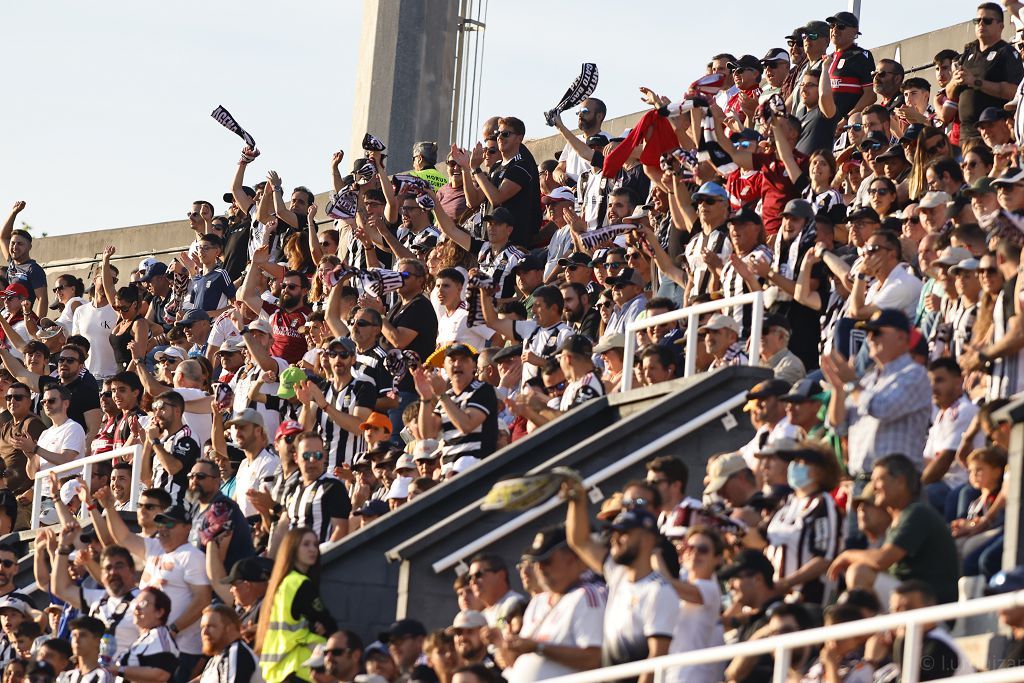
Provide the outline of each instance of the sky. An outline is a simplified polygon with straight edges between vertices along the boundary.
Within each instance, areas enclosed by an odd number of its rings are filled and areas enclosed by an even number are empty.
[[[0,121],[0,214],[20,199],[29,204],[20,218],[37,234],[55,235],[181,219],[194,199],[205,198],[222,211],[220,196],[229,188],[242,142],[210,119],[211,110],[222,104],[254,136],[263,154],[250,168],[249,179],[256,183],[274,168],[287,185],[307,184],[315,193],[328,189],[330,153],[349,143],[362,14],[360,0],[298,0],[289,4],[264,0],[180,0],[173,2],[51,0],[0,3],[0,24],[6,28],[0,47],[4,101]],[[607,102],[609,118],[641,109],[638,85],[676,95],[698,76],[711,55],[723,51],[761,56],[770,48],[786,46],[782,37],[812,18],[822,18],[846,8],[845,1],[775,2],[736,0],[715,16],[689,2],[650,2],[497,0],[489,2],[481,95],[481,112],[517,115],[526,122],[528,138],[549,135],[540,113],[554,106],[586,60],[598,63],[600,79],[595,95]],[[934,0],[925,6],[915,0],[862,0],[862,45],[880,45],[968,19],[977,3]]]

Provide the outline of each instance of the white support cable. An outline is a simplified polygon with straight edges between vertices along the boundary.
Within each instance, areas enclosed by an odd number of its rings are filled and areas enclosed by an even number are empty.
[[[584,480],[584,486],[589,489],[677,441],[688,434],[699,429],[720,416],[743,404],[747,399],[744,391],[645,445],[623,458],[605,467]],[[433,563],[432,567],[436,574],[456,565],[464,559],[471,556],[557,507],[564,501],[556,496],[546,502],[523,513],[495,529]]]
[[[684,377],[692,376],[696,371],[697,321],[700,315],[716,312],[734,306],[753,304],[749,345],[748,365],[755,366],[759,365],[759,353],[764,315],[763,292],[759,290],[745,294],[695,305],[653,316],[628,322],[626,326],[623,356],[622,392],[632,390],[633,370],[636,348],[636,332],[648,328],[662,324],[687,319],[687,329],[686,334],[687,344]]]
[[[120,448],[76,460],[39,471],[34,475],[33,490],[31,530],[39,529],[42,498],[42,489],[43,481],[48,478],[51,472],[56,474],[83,469],[83,480],[90,483],[92,467],[95,463],[108,461],[120,457],[130,457],[132,462],[132,473],[129,506],[131,510],[136,509],[141,491],[141,472],[140,468],[142,445],[135,445]],[[83,520],[88,519],[88,512],[85,505],[81,507],[80,516]],[[60,491],[51,491],[51,496],[57,497]]]

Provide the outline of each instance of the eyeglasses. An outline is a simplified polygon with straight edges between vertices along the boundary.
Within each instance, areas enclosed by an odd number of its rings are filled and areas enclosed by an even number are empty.
[[[885,246],[877,244],[872,244],[865,246],[864,250],[866,254],[873,254],[883,250],[890,250],[890,247]]]
[[[786,43],[788,47],[794,47],[795,45],[802,44],[798,41],[793,39],[788,39],[787,38]]]
[[[43,405],[50,406],[58,404],[62,400],[58,398],[49,398],[42,401]]]
[[[981,23],[986,26],[989,26],[997,22],[997,19],[990,17],[982,17],[978,18],[974,18],[970,21],[976,26]]]
[[[931,155],[935,154],[946,147],[946,143],[944,139],[936,145],[931,147],[926,146],[925,149],[926,154]]]
[[[836,31],[841,31],[846,29],[849,28],[846,24],[836,23],[831,25],[831,29],[835,30]]]
[[[215,245],[211,245],[207,244],[208,245],[203,245],[199,247],[199,251],[200,251],[204,252],[212,250],[220,248],[219,247]]]
[[[642,255],[636,252],[627,254],[626,259],[627,262],[637,261],[638,260],[642,260]]]
[[[608,301],[606,300],[599,304],[601,308],[610,308],[614,306],[614,304],[612,301]]]
[[[699,205],[704,204],[713,205],[720,201],[719,199],[707,197],[695,197],[695,203]]]
[[[887,76],[893,76],[897,72],[877,71],[873,75],[873,79],[879,79],[883,78]]]
[[[920,220],[919,216],[910,216],[903,219],[903,223],[908,224],[919,224]]]
[[[52,288],[52,292],[54,293],[58,293],[64,289],[68,288],[71,286],[69,285],[59,285]]]
[[[684,553],[689,552],[699,555],[711,554],[712,550],[711,546],[703,544],[685,544],[682,549]]]
[[[288,434],[281,437],[287,444],[292,444],[296,441],[297,434]]]
[[[486,154],[491,155],[495,155],[499,153],[499,151],[497,147],[492,148],[488,146],[485,150]]]
[[[821,34],[814,32],[808,32],[803,35],[804,40],[811,40],[811,41],[819,39],[821,36]]]
[[[100,393],[100,397],[103,398],[112,398],[113,392],[111,391],[104,391]]]
[[[547,395],[547,393],[555,392],[564,391],[567,385],[567,381],[563,380],[564,381],[558,383],[554,385],[544,387],[544,391]]]
[[[179,363],[181,359],[174,357],[167,356],[156,361],[158,365],[159,364],[174,364]]]
[[[333,358],[338,357],[344,359],[351,358],[352,354],[347,351],[326,351],[326,356]]]
[[[609,261],[605,263],[605,267],[609,269],[623,269],[626,265],[626,261]]]
[[[481,581],[486,573],[496,573],[497,570],[491,569],[485,569],[468,575],[468,581],[471,582]]]
[[[891,189],[884,187],[878,188],[868,188],[868,194],[871,195],[885,196],[891,194]]]
[[[23,400],[28,398],[28,395],[22,394],[9,394],[4,396],[7,402],[18,401]]]
[[[9,559],[0,559],[0,564],[3,568],[8,569],[13,567],[17,565],[16,561]]]
[[[296,290],[300,290],[302,289],[301,285],[293,283],[288,283],[283,285],[282,284],[282,288],[289,291]]]
[[[988,267],[984,268],[978,268],[978,272],[987,276],[992,276],[998,273],[998,268],[994,267]]]
[[[506,139],[512,136],[518,134],[514,132],[509,130],[505,130],[503,131],[499,131],[497,135],[499,138]]]
[[[302,453],[302,459],[307,462],[312,461],[319,461],[323,459],[324,455],[323,451],[309,451]]]
[[[164,509],[162,505],[153,503],[141,503],[137,506],[142,510],[151,511],[155,510],[159,511]]]
[[[623,498],[621,501],[623,508],[630,509],[638,507],[646,507],[651,502],[646,499],[641,497],[639,498]]]
[[[354,325],[358,327],[374,327],[378,325],[370,321],[361,319],[353,322]]]
[[[213,478],[215,476],[204,473],[189,473],[187,477],[188,479],[193,480],[201,481],[209,478]]]
[[[365,202],[365,206],[369,208],[370,207],[384,207],[385,203],[378,201],[371,200]]]

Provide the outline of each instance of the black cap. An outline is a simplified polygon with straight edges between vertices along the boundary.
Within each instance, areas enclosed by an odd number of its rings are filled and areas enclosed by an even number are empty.
[[[609,528],[614,531],[625,532],[638,528],[644,529],[652,533],[657,534],[658,530],[657,520],[652,513],[642,508],[625,509],[617,515],[610,524]]]
[[[527,561],[539,562],[548,559],[556,549],[567,546],[566,532],[564,525],[556,525],[542,529],[536,534],[529,548],[524,551],[522,557]]]
[[[740,131],[734,132],[729,135],[730,142],[736,143],[744,141],[759,142],[765,138],[756,130],[752,128],[744,128]]]
[[[1018,566],[1011,569],[1000,571],[991,578],[985,590],[986,595],[994,595],[1012,592],[1024,589],[1024,566]]]
[[[254,198],[256,193],[255,193],[254,189],[248,186],[243,186],[242,189],[245,195],[251,198]],[[225,192],[222,198],[224,202],[229,203],[234,203],[234,197],[232,192]]]
[[[888,148],[889,146],[889,139],[884,132],[878,131],[871,131],[864,138],[859,145],[860,150]]]
[[[513,272],[535,270],[543,270],[546,265],[546,260],[532,254],[527,254],[523,259],[519,261],[513,269]]]
[[[853,222],[857,220],[866,219],[876,223],[882,223],[878,214],[871,206],[863,206],[847,214],[847,222]]]
[[[192,524],[192,517],[188,510],[183,505],[173,505],[155,516],[154,521],[158,523]]]
[[[377,499],[368,502],[352,513],[358,516],[380,516],[388,513],[390,509],[387,502]]]
[[[727,66],[731,72],[740,68],[751,68],[761,72],[764,70],[760,60],[754,56],[749,54],[747,54],[740,57],[737,61],[728,63]]]
[[[586,145],[589,147],[598,147],[603,148],[608,144],[609,140],[606,135],[600,133],[598,134],[589,136],[586,141]]]
[[[990,123],[1011,118],[1011,113],[1000,107],[991,106],[984,109],[980,114],[977,121],[977,124]]]
[[[752,223],[762,224],[763,222],[761,217],[753,208],[745,207],[731,214],[728,219],[728,223]]]
[[[847,206],[838,203],[826,209],[819,207],[815,219],[816,223],[823,222],[833,227],[847,222]]]
[[[389,442],[382,442],[365,452],[366,459],[373,461],[377,461],[386,459],[390,450]]]
[[[832,16],[826,18],[826,22],[831,25],[834,24],[841,24],[859,29],[859,20],[857,16],[850,12],[846,11],[841,11]]]
[[[519,357],[522,355],[523,349],[522,345],[513,345],[504,347],[498,350],[493,354],[492,359],[494,362],[498,362],[515,357]]]
[[[620,271],[618,275],[606,278],[606,284],[610,286],[621,285],[627,285],[631,284],[641,287],[645,286],[641,273],[637,270],[631,267],[625,267]]]
[[[802,40],[803,35],[805,31],[804,27],[798,27],[792,31],[791,34],[784,36],[785,39],[794,40]]]
[[[789,461],[801,460],[809,464],[813,464],[821,466],[825,466],[827,456],[821,451],[810,448],[797,448],[793,449],[782,449],[776,450],[774,454],[782,460]]]
[[[750,549],[744,549],[736,556],[735,561],[718,572],[721,579],[728,580],[746,571],[754,571],[760,573],[767,583],[771,584],[774,573],[774,566],[761,551]]]
[[[593,356],[593,343],[588,337],[578,334],[567,336],[558,349],[559,352],[566,351],[588,357]]]
[[[427,635],[427,631],[422,623],[415,619],[405,618],[392,623],[388,630],[378,634],[378,639],[383,643],[387,643],[393,640],[400,640],[405,637],[411,636],[415,637]]]
[[[897,144],[892,145],[881,154],[878,155],[874,158],[878,161],[893,158],[898,158],[904,161],[908,161],[904,150],[901,144],[897,143]]]
[[[746,396],[746,400],[760,399],[771,397],[780,397],[786,395],[791,390],[791,385],[783,380],[773,378],[758,383],[747,392]]]
[[[273,561],[267,558],[253,557],[248,557],[236,561],[231,570],[221,581],[222,583],[231,584],[238,581],[261,582],[269,581],[273,567]]]
[[[912,123],[907,126],[898,141],[901,145],[910,143],[916,140],[923,131],[925,126],[916,123]]]
[[[512,225],[513,223],[513,217],[511,212],[507,208],[500,206],[495,208],[488,214],[482,218],[483,221],[488,222],[502,223]]]
[[[762,328],[763,332],[767,332],[774,327],[779,327],[784,329],[788,332],[792,332],[792,328],[790,322],[787,317],[779,314],[770,314],[765,317]]]
[[[857,329],[864,329],[870,331],[877,331],[885,327],[892,327],[909,333],[911,329],[911,324],[906,314],[897,309],[886,308],[875,312],[869,320],[857,322],[856,325]]]
[[[824,393],[824,388],[819,380],[804,378],[794,385],[788,394],[784,395],[779,399],[785,402],[803,402],[811,400],[816,396]]]
[[[581,252],[573,252],[567,257],[562,257],[557,260],[557,264],[562,267],[566,267],[572,265],[580,265],[588,267],[591,267],[591,257],[588,255]]]
[[[473,348],[466,344],[457,342],[450,345],[446,348],[444,353],[445,357],[461,355],[476,359],[477,353]]]

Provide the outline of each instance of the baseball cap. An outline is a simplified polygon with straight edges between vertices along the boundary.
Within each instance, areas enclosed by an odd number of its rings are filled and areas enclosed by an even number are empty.
[[[862,152],[868,149],[873,149],[888,148],[889,139],[882,131],[871,131],[864,138],[859,145],[859,148]]]
[[[139,279],[140,282],[149,282],[155,277],[165,275],[168,271],[167,265],[161,262],[154,262],[143,271],[143,275]]]
[[[410,469],[415,470],[415,462],[413,456],[407,453],[403,453],[397,460],[393,468],[396,472],[402,470],[406,470]]]
[[[325,667],[325,662],[324,658],[325,650],[325,644],[322,643],[317,645],[312,649],[310,657],[305,660],[302,665],[305,667],[312,669],[317,669]]]
[[[273,561],[267,558],[253,557],[248,557],[236,561],[231,570],[225,577],[221,579],[222,584],[230,584],[239,581],[260,582],[269,581],[272,571],[273,565]]]
[[[155,263],[159,260],[152,256],[151,257],[147,257],[141,260],[136,270],[139,272],[144,272]]]
[[[869,482],[865,487],[860,494],[853,497],[852,500],[854,504],[859,503],[869,503],[874,504],[874,490],[873,485]]]
[[[755,457],[770,456],[777,456],[781,457],[781,453],[785,451],[791,451],[798,448],[798,441],[790,437],[783,436],[773,439],[771,439],[760,448],[755,455]]]
[[[381,428],[391,433],[393,428],[390,419],[386,414],[374,411],[359,425],[361,431],[368,428],[375,427]]]
[[[919,200],[918,205],[920,209],[928,209],[946,205],[950,200],[950,195],[943,191],[929,191]]]
[[[560,267],[565,267],[573,265],[578,265],[587,267],[591,267],[591,257],[581,252],[573,252],[566,257],[558,258],[557,263]]]
[[[531,544],[522,554],[523,559],[534,562],[539,562],[547,559],[559,548],[567,546],[565,526],[560,524],[541,529],[535,536]]]
[[[818,20],[811,20],[801,29],[797,29],[805,33],[816,33],[820,35],[823,34],[828,35],[830,28],[827,22]]]
[[[746,397],[747,400],[767,398],[770,397],[780,397],[785,395],[791,390],[791,385],[783,380],[773,378],[758,383],[747,392]]]
[[[771,584],[774,568],[770,560],[760,551],[752,549],[744,549],[737,554],[734,562],[719,571],[720,578],[727,580],[747,571],[754,571],[761,574],[767,582]]]
[[[305,431],[301,424],[294,420],[285,420],[280,423],[276,431],[275,437],[275,441],[280,438],[285,436],[289,436],[301,433]]]
[[[496,351],[492,356],[492,360],[497,363],[513,357],[520,357],[523,352],[523,348],[521,344],[517,345],[507,346]]]
[[[747,464],[744,458],[740,453],[734,452],[724,454],[715,459],[709,467],[709,482],[705,489],[706,494],[714,493],[721,489],[725,484],[729,477],[748,468]]]
[[[871,206],[862,206],[850,212],[847,216],[847,222],[851,223],[858,220],[868,220],[875,223],[881,223],[881,220],[877,212]]]
[[[33,608],[28,602],[16,596],[8,595],[0,598],[0,612],[4,609],[12,609],[17,611],[24,615],[28,615],[32,613]]]
[[[639,271],[631,267],[627,267],[622,269],[617,276],[606,278],[606,283],[611,286],[632,284],[642,288],[646,285]]]
[[[412,442],[412,453],[414,461],[431,460],[435,459],[440,456],[439,440],[433,439],[421,439],[416,441]]]
[[[977,122],[979,124],[990,123],[1011,118],[1010,113],[999,107],[990,106],[985,108],[978,117]]]
[[[444,353],[445,357],[460,356],[465,356],[476,360],[478,353],[472,346],[460,342],[456,342],[447,346]]]
[[[976,272],[980,267],[980,261],[975,258],[970,258],[962,261],[957,264],[950,267],[948,272],[951,274],[955,274],[961,272]]]
[[[387,630],[377,635],[378,639],[383,643],[388,643],[391,639],[398,640],[411,636],[415,637],[426,636],[427,632],[424,625],[418,620],[408,618],[399,620],[391,624]]]
[[[242,186],[243,193],[251,198],[254,198],[256,193],[254,189],[248,186]],[[225,192],[222,196],[222,200],[227,203],[234,203],[234,196],[232,192]]]
[[[882,153],[875,157],[876,161],[880,161],[892,158],[899,158],[907,161],[906,155],[902,145],[897,143],[892,145]]]
[[[820,381],[815,379],[804,378],[797,382],[788,393],[780,397],[780,400],[786,402],[803,402],[811,400],[822,400],[821,395],[825,392]]]
[[[590,266],[593,267],[604,263],[609,251],[607,248],[601,248],[595,250],[591,256],[589,263]]]
[[[869,320],[861,321],[856,324],[856,328],[872,331],[877,331],[885,327],[890,327],[910,333],[911,325],[909,319],[902,311],[896,309],[886,308],[875,312]]]
[[[481,612],[474,610],[462,610],[456,616],[453,621],[451,629],[466,629],[483,628],[488,626],[487,618]]]
[[[237,337],[227,341],[218,349],[217,354],[226,353],[235,353],[243,351],[246,349],[245,342],[241,338]]]
[[[269,322],[261,318],[256,318],[256,319],[248,323],[243,331],[244,333],[246,330],[255,332],[256,331],[271,335],[272,333]]]
[[[621,333],[602,336],[593,348],[593,353],[600,354],[615,348],[623,349],[625,346],[625,335]]]
[[[658,534],[658,526],[656,517],[646,509],[640,508],[633,508],[631,509],[625,509],[618,513],[609,525],[608,528],[614,531],[625,532],[635,529],[643,529],[649,532]]]
[[[793,199],[786,203],[782,216],[792,216],[807,219],[812,219],[815,214],[814,206],[808,201],[804,199]]]
[[[173,505],[155,516],[154,520],[158,523],[191,524],[193,518],[187,509],[181,505]]]
[[[280,373],[279,380],[279,386],[276,395],[280,398],[290,399],[296,396],[295,388],[299,383],[305,381],[308,377],[307,372],[303,369],[293,365],[286,368]]]
[[[731,224],[742,223],[753,223],[760,224],[763,222],[761,216],[751,208],[745,207],[730,215],[727,222]]]
[[[549,204],[561,201],[570,201],[575,202],[576,197],[574,193],[570,188],[563,186],[555,187],[549,194],[542,196],[542,203]]]
[[[186,357],[183,351],[175,346],[170,346],[156,353],[154,357],[157,362],[168,358],[174,358],[180,360],[184,360]]]
[[[749,68],[754,69],[760,72],[763,71],[762,62],[752,55],[748,54],[743,55],[737,60],[733,62],[728,62],[727,66],[730,71],[734,71],[743,68]]]
[[[1024,182],[1024,169],[1017,167],[1008,167],[1000,176],[1000,177],[992,181],[992,185],[1013,184]]]
[[[604,133],[599,133],[594,135],[588,136],[585,142],[588,147],[604,148],[609,143],[609,139]]]
[[[708,181],[703,184],[693,196],[694,199],[701,197],[709,197],[728,200],[729,196],[725,188],[721,185],[712,181]]]
[[[961,261],[972,258],[971,252],[965,248],[961,247],[947,247],[940,252],[938,258],[932,261],[929,265],[933,267],[938,265],[947,266],[952,266],[960,263]]]
[[[512,225],[513,221],[513,217],[511,212],[506,207],[500,206],[495,208],[487,215],[483,216],[482,221],[506,224]]]
[[[392,482],[385,497],[388,500],[406,500],[408,497],[408,489],[413,477],[397,476]]]
[[[189,310],[178,324],[185,326],[189,326],[196,322],[203,321],[209,321],[210,319],[209,315],[205,310],[193,308]]]
[[[472,456],[466,455],[458,458],[451,466],[450,471],[456,474],[460,474],[470,469],[481,461],[479,458]]]
[[[77,497],[79,493],[83,488],[83,484],[77,479],[69,479],[63,483],[60,489],[60,498],[65,505],[69,505],[73,499]]]
[[[780,314],[770,314],[765,317],[762,326],[762,330],[767,333],[771,328],[778,327],[790,332],[792,331],[792,327],[788,318]]]
[[[558,352],[566,351],[588,357],[589,358],[594,352],[593,345],[590,339],[584,335],[574,334],[567,337],[558,348]]]
[[[29,292],[25,286],[18,282],[15,282],[10,284],[3,290],[2,295],[3,298],[7,298],[12,296],[16,296],[25,299],[29,298]]]
[[[764,57],[760,60],[762,64],[766,64],[770,62],[782,61],[789,62],[790,58],[788,51],[781,48],[772,48],[766,53]]]
[[[826,22],[830,25],[839,24],[859,29],[859,18],[854,14],[847,11],[841,11],[832,16],[826,18]],[[858,36],[860,33],[858,30]]]
[[[961,194],[967,197],[979,196],[988,193],[994,193],[996,189],[992,186],[993,181],[990,177],[984,176],[975,181],[971,186],[965,189],[961,190]]]
[[[226,422],[224,426],[229,426],[239,424],[253,424],[265,429],[265,424],[263,419],[256,409],[252,408],[247,408],[234,414],[231,419]]]
[[[699,331],[729,329],[739,334],[740,330],[739,323],[731,316],[720,314],[715,314],[703,325],[699,327]]]
[[[785,39],[790,40],[801,40],[804,32],[805,31],[804,27],[798,27],[792,31],[789,35],[784,36]]]
[[[341,346],[350,353],[355,354],[357,350],[355,342],[350,337],[334,337],[327,345],[328,350],[329,349],[337,344]]]
[[[995,574],[990,580],[985,592],[989,595],[994,595],[1012,592],[1024,589],[1024,566],[1018,566],[1011,569],[1001,571]]]
[[[639,222],[650,215],[651,205],[639,205],[634,209],[633,213],[621,219],[623,223],[632,223]]]
[[[386,501],[377,499],[369,501],[360,508],[352,513],[357,516],[380,516],[389,512],[390,508]]]
[[[525,270],[543,270],[547,262],[545,260],[532,254],[527,254],[524,258],[520,260],[512,270],[515,272]]]

